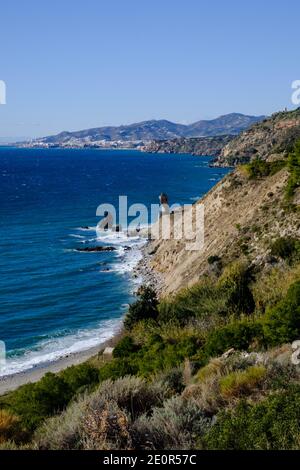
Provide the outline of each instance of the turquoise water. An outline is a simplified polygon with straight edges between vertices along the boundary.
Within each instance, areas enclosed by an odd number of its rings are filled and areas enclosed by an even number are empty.
[[[1,226],[0,249],[0,340],[5,341],[7,352],[7,364],[0,372],[3,375],[27,369],[73,352],[83,350],[95,345],[111,336],[118,327],[139,280],[133,280],[131,273],[140,256],[141,240],[135,237],[128,240],[117,234],[108,234],[105,239],[98,240],[95,227],[99,220],[96,216],[97,206],[102,203],[117,204],[119,195],[127,195],[129,204],[138,202],[148,205],[158,202],[158,195],[163,191],[169,195],[171,203],[191,203],[209,190],[228,170],[208,167],[210,158],[185,155],[158,155],[129,151],[45,149],[21,149],[0,147],[0,206]],[[94,246],[98,244],[108,244],[117,247],[115,252],[83,253],[76,251],[78,247]],[[131,251],[124,251],[124,245],[132,247]]]

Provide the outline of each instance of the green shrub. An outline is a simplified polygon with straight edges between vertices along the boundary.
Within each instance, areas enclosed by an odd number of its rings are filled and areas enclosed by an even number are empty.
[[[300,253],[300,242],[297,240],[290,237],[285,238],[283,237],[274,241],[271,245],[271,255],[285,259],[289,261],[293,258],[292,257]]]
[[[300,281],[296,281],[289,289],[284,299],[278,303],[275,307],[271,308],[267,311],[264,323],[264,334],[266,342],[269,346],[274,346],[289,342],[290,342],[300,337]]]
[[[265,400],[257,404],[250,405],[243,401],[239,403],[235,410],[219,413],[216,424],[211,429],[205,438],[206,448],[211,449],[242,450],[280,450],[299,449],[300,443],[300,385],[288,387],[288,390],[272,395]]]
[[[127,330],[131,330],[135,323],[145,319],[156,319],[158,315],[158,311],[157,309],[158,305],[158,301],[156,293],[152,288],[146,286],[146,287],[141,288],[138,300],[134,303],[130,305],[129,310],[126,316],[124,321],[124,325]]]
[[[207,263],[211,265],[215,263],[219,263],[221,262],[221,258],[217,255],[213,255],[209,257],[207,261],[209,262]]]
[[[200,282],[189,288],[184,289],[173,297],[162,300],[159,305],[159,313],[158,320],[162,323],[175,322],[182,326],[187,324],[194,319],[201,320],[209,325],[221,316],[225,315],[227,311],[226,305],[227,301],[227,293],[214,285],[211,281],[206,280]]]
[[[32,430],[44,419],[54,413],[62,410],[72,397],[72,392],[69,386],[63,379],[56,375],[48,372],[40,381],[35,384],[27,384],[21,387],[11,394],[8,403],[13,412],[20,416],[27,429]]]
[[[118,358],[125,358],[134,353],[139,349],[139,346],[135,344],[131,336],[125,336],[125,337],[121,339],[115,347],[113,353],[113,357]]]
[[[255,308],[255,302],[251,291],[248,284],[252,281],[252,273],[248,266],[244,263],[238,262],[234,262],[226,267],[218,283],[219,287],[227,293],[227,299],[226,306],[229,311],[243,313],[252,313]]]
[[[253,321],[239,320],[241,321],[236,321],[215,330],[208,336],[207,341],[203,349],[204,353],[206,357],[212,357],[220,355],[230,348],[234,348],[237,350],[246,350],[255,342],[261,343],[263,339],[263,332],[261,323],[257,321]]]
[[[255,179],[270,176],[268,175],[273,175],[282,169],[286,164],[286,160],[279,160],[272,162],[268,162],[259,158],[255,158],[251,163],[245,165],[245,167],[250,179]]]
[[[148,341],[143,346],[137,355],[135,362],[138,368],[140,375],[145,376],[175,367],[179,365],[187,358],[193,357],[202,346],[202,340],[196,335],[187,336],[179,340],[175,340],[171,339],[165,340],[158,335],[152,335]]]
[[[134,375],[138,373],[138,367],[128,358],[115,358],[100,368],[99,373],[99,380],[102,381],[110,379],[114,380],[129,375]]]
[[[181,366],[177,366],[159,373],[156,378],[158,382],[165,386],[173,393],[179,394],[182,393],[185,387],[184,379],[183,374],[183,367]]]
[[[289,154],[288,161],[288,166],[290,174],[286,189],[286,197],[289,201],[294,195],[295,191],[300,185],[300,139],[295,144],[293,152]]]
[[[242,371],[235,371],[225,376],[220,379],[220,390],[221,394],[226,398],[234,397],[241,395],[245,393],[250,393],[262,380],[266,374],[266,368],[263,366],[252,366],[247,369]]]
[[[65,382],[68,386],[73,394],[84,387],[90,388],[96,385],[99,381],[99,370],[91,365],[87,363],[83,363],[76,366],[69,367],[62,372],[60,376]]]

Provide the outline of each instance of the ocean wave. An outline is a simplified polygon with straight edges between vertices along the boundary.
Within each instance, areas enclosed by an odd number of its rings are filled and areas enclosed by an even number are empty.
[[[80,239],[84,239],[86,238],[82,235],[74,234],[70,234],[69,236],[75,238]]]

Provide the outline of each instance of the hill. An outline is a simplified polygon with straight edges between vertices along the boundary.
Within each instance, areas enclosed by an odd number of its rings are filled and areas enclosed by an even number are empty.
[[[66,145],[70,146],[79,145],[94,145],[103,142],[147,142],[155,140],[167,140],[177,138],[188,137],[211,136],[227,134],[236,135],[253,124],[262,120],[264,116],[248,116],[236,113],[232,113],[212,120],[204,120],[188,125],[174,123],[167,120],[153,120],[115,127],[101,127],[72,132],[65,131],[58,134],[37,139],[31,144]]]
[[[279,158],[286,156],[291,150],[296,140],[300,138],[300,108],[293,111],[277,113],[246,130],[237,138],[226,145],[223,149],[216,163],[219,165],[231,166],[240,163],[246,163],[256,158],[266,159]]]

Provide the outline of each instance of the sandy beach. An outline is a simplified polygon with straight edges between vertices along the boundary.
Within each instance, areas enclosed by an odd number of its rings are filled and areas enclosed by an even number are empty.
[[[120,332],[115,334],[115,336],[96,346],[87,350],[74,353],[62,357],[56,361],[45,363],[28,370],[18,373],[0,377],[0,396],[8,392],[16,389],[20,386],[29,383],[33,383],[39,380],[48,372],[57,373],[71,366],[80,364],[97,355],[107,347],[113,347],[121,333],[121,329]]]

